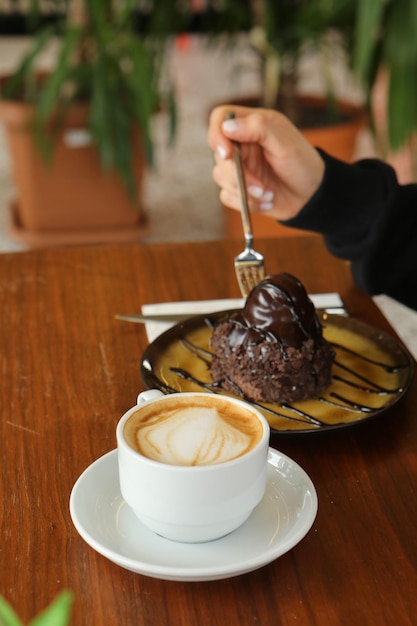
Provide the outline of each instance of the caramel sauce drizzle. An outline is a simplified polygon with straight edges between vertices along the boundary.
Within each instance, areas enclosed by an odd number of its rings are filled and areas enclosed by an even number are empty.
[[[343,345],[335,343],[332,343],[333,347],[344,351],[355,356],[359,356],[362,360],[383,369],[388,373],[392,373],[392,374],[400,372],[400,371],[409,367],[409,363],[401,363],[392,365],[380,362],[369,358],[365,355],[360,354]]]

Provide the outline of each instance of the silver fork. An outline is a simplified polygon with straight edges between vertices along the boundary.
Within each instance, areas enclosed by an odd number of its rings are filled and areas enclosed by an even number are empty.
[[[247,195],[245,178],[241,156],[240,147],[237,142],[232,142],[233,148],[233,158],[240,197],[241,213],[242,222],[245,240],[245,249],[235,258],[234,262],[236,275],[241,292],[243,297],[247,297],[249,293],[265,276],[265,265],[263,255],[253,249],[253,233],[250,212]],[[231,113],[227,116],[231,119],[235,115]]]

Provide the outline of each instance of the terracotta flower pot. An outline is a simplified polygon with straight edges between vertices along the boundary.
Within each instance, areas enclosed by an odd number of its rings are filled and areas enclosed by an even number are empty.
[[[360,131],[365,125],[365,117],[362,109],[352,104],[344,102],[338,102],[338,108],[344,119],[340,122],[323,126],[301,128],[302,133],[312,145],[321,148],[333,156],[345,161],[350,162],[353,158],[357,138]],[[253,214],[252,223],[255,237],[294,236],[301,234],[298,229],[290,228],[277,223],[272,219],[260,214]],[[233,238],[242,238],[242,227],[240,215],[237,211],[225,207],[226,229],[227,236]],[[303,106],[318,110],[324,110],[324,99],[316,97],[303,97],[299,99]],[[247,100],[240,100],[239,104],[244,105],[250,103],[255,104],[256,99],[252,98]],[[304,235],[318,236],[313,233],[302,231]]]
[[[86,129],[87,109],[86,105],[76,105],[69,113],[65,127],[57,138],[51,161],[46,163],[35,144],[31,127],[34,112],[30,105],[12,101],[0,100],[0,119],[4,124],[11,157],[13,177],[17,193],[16,199],[12,204],[12,234],[30,245],[50,245],[66,243],[78,243],[136,239],[144,232],[146,219],[142,205],[135,206],[117,174],[103,172],[96,149],[91,143]],[[144,171],[144,163],[138,132],[135,141],[137,145],[134,161],[139,190]]]
[[[365,114],[362,108],[350,103],[344,102],[338,102],[338,110],[343,115],[343,120],[334,124],[330,123],[319,127],[301,127],[302,133],[311,144],[324,150],[333,156],[337,158],[348,162],[352,161],[358,134],[365,125]],[[323,99],[315,97],[304,97],[299,99],[304,106],[311,107],[317,109],[323,110],[324,104]]]

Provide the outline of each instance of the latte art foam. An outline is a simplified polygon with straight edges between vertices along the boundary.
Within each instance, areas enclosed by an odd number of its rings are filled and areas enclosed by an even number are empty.
[[[129,418],[124,429],[125,438],[131,447],[143,455],[153,460],[173,465],[198,466],[222,463],[241,456],[257,445],[262,435],[262,425],[256,416],[248,410],[218,400],[209,405],[205,399],[203,403],[199,403],[194,399],[191,407],[189,401],[171,400],[167,399],[140,409]]]

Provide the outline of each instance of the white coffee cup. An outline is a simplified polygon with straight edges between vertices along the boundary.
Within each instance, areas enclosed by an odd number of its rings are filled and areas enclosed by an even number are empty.
[[[267,463],[270,431],[268,423],[259,411],[241,400],[215,394],[187,392],[164,395],[159,390],[150,390],[140,394],[136,406],[127,411],[119,421],[116,432],[118,449],[119,477],[122,496],[143,524],[162,536],[176,541],[192,543],[210,541],[229,534],[245,522],[265,494],[267,475]]]

